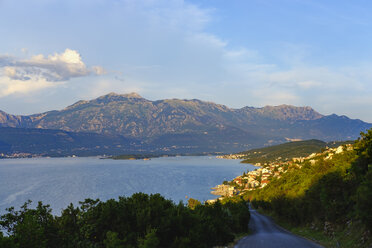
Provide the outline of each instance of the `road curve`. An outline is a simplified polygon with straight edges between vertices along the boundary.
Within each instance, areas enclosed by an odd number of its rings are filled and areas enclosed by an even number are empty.
[[[308,240],[295,235],[282,228],[278,226],[268,217],[260,214],[255,210],[250,207],[251,218],[249,223],[249,227],[252,233],[252,234],[241,239],[235,246],[235,248],[299,248],[321,248],[322,246]]]

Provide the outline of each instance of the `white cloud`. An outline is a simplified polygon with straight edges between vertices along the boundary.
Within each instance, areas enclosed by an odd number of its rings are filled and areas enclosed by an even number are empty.
[[[4,66],[4,72],[7,77],[12,78],[16,77],[17,74],[16,69],[17,68],[11,67],[6,66],[5,68]]]
[[[81,56],[76,50],[66,49],[63,53],[51,55],[45,57],[41,54],[33,56],[29,59],[20,59],[8,56],[4,56],[0,57],[0,66],[5,67],[5,75],[11,79],[22,80],[30,80],[36,78],[42,78],[49,82],[66,81],[70,79],[70,78],[86,76],[92,73],[101,74],[105,71],[100,67],[94,67],[91,69],[87,68],[82,60]]]
[[[19,93],[23,94],[55,86],[60,83],[55,83],[49,82],[44,79],[40,79],[36,81],[30,80],[24,81],[26,80],[10,80],[4,77],[0,77],[0,97],[10,95],[15,93]]]
[[[70,44],[75,47],[82,47],[104,62],[109,67],[107,75],[94,79],[82,77],[107,74],[103,67],[87,67],[77,51],[71,50],[47,56],[39,55],[24,59],[18,59],[8,55],[0,56],[0,80],[7,90],[1,88],[0,95],[49,87],[73,78],[80,78],[55,89],[52,96],[40,96],[45,102],[60,101],[60,107],[82,98],[94,97],[113,91],[120,93],[134,91],[138,91],[151,99],[170,98],[197,98],[225,104],[232,107],[259,106],[270,104],[281,104],[310,105],[324,113],[333,112],[342,114],[347,96],[363,96],[366,102],[370,102],[372,74],[369,65],[353,65],[349,67],[332,66],[322,61],[313,64],[310,59],[314,54],[312,44],[275,44],[276,40],[270,41],[274,49],[266,50],[254,50],[243,45],[235,47],[228,37],[224,37],[210,31],[215,24],[219,25],[223,22],[213,9],[207,9],[183,0],[122,0],[118,1],[90,0],[65,0],[62,5],[68,4],[69,13],[48,11],[48,6],[41,3],[37,6],[46,16],[40,20],[48,19],[52,22],[44,29],[36,29],[40,23],[36,22],[37,18],[27,7],[19,16],[37,23],[29,26],[24,22],[27,28],[38,31],[31,42],[25,34],[20,40],[26,40],[20,46],[27,46],[26,42],[34,44],[54,44],[55,49]],[[370,105],[348,101],[356,109],[366,108],[365,113],[370,112]],[[57,27],[61,31],[50,37],[50,33]],[[256,39],[254,34],[247,30],[252,39]],[[5,38],[4,45],[13,43]],[[12,107],[10,102],[0,104]],[[71,37],[80,37],[72,41]],[[346,115],[352,113],[352,107]],[[23,51],[25,57],[29,52]],[[24,1],[26,5],[31,3]]]
[[[87,76],[92,74],[97,75],[102,75],[106,73],[103,67],[97,66],[93,66],[92,68],[88,68],[82,60],[81,56],[76,50],[67,49],[62,53],[56,53],[46,57],[41,54],[33,56],[27,59],[23,59],[17,58],[7,55],[0,56],[0,83],[2,87],[0,90],[0,96],[3,96],[16,93],[24,93],[34,91],[53,86],[57,82],[64,82],[73,78]]]

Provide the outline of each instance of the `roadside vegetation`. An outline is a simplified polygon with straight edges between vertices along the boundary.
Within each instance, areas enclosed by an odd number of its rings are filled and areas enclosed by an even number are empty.
[[[362,133],[360,138],[354,144],[354,149],[348,150],[329,158],[324,155],[302,162],[298,168],[293,168],[277,178],[273,178],[266,187],[250,191],[244,192],[244,198],[251,201],[252,205],[267,214],[271,215],[282,224],[296,233],[319,241],[328,247],[369,247],[372,242],[371,234],[372,226],[372,129],[366,133]]]
[[[77,207],[71,205],[62,211],[60,216],[51,215],[52,208],[39,202],[35,209],[29,208],[30,202],[25,203],[20,210],[8,209],[8,213],[0,217],[0,227],[5,231],[6,235],[0,234],[0,248],[13,248],[17,247],[28,248],[58,247],[105,248],[160,248],[172,247],[176,248],[189,247],[208,247],[221,246],[233,241],[236,236],[242,233],[247,233],[250,214],[244,201],[227,202],[223,204],[218,201],[213,204],[201,204],[198,200],[190,199],[188,206],[182,203],[176,204],[158,194],[150,195],[138,193],[128,197],[121,197],[117,200],[113,199],[104,202],[97,200],[87,199]]]

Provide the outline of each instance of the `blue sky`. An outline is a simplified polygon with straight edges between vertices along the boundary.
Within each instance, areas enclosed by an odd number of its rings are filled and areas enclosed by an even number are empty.
[[[195,98],[220,103],[235,108],[246,106],[261,107],[267,105],[291,104],[298,106],[310,106],[323,114],[335,113],[372,122],[372,30],[372,1],[270,0],[65,0],[0,0],[0,110],[15,114],[28,114],[63,108],[81,99],[91,99],[110,92],[127,93],[134,91],[151,100],[170,98]]]

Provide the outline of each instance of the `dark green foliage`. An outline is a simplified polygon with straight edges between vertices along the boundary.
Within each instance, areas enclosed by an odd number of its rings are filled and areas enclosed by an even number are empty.
[[[39,247],[103,247],[107,248],[120,247],[159,248],[172,247],[176,248],[183,247],[212,247],[218,245],[223,245],[233,240],[236,233],[248,232],[249,210],[242,201],[234,203],[230,202],[224,204],[218,203],[210,205],[194,204],[194,210],[181,203],[177,204],[164,198],[158,194],[152,195],[138,193],[128,197],[121,197],[117,200],[112,199],[104,202],[98,200],[88,199],[81,203],[76,209],[72,204],[62,211],[61,216],[57,217],[52,215],[49,206],[39,203],[36,209],[29,209],[29,201],[18,212],[12,208],[8,209],[8,213],[0,217],[0,226],[7,231],[8,237],[0,237],[0,247],[24,247],[28,248]]]
[[[3,248],[16,248],[17,246],[16,247],[15,243],[12,238],[6,237],[4,237],[2,232],[0,232],[0,247]]]
[[[159,247],[159,240],[157,236],[156,235],[156,229],[152,229],[147,233],[143,239],[141,237],[139,244],[139,248],[155,248]]]
[[[332,159],[325,160],[324,156],[319,158],[314,166],[306,162],[302,164],[302,169],[293,169],[284,174],[280,179],[272,181],[269,185],[262,189],[252,192],[246,196],[252,200],[252,206],[261,208],[266,211],[273,212],[278,218],[294,224],[304,224],[316,221],[329,221],[333,223],[342,223],[351,218],[356,218],[361,220],[372,231],[372,129],[366,133],[362,133],[360,139],[354,144],[355,150],[334,155]]]
[[[356,179],[361,182],[357,188],[356,201],[356,206],[357,214],[366,225],[372,230],[372,128],[366,133],[362,133],[361,137],[357,143],[357,154],[359,155],[352,168],[352,172]]]
[[[356,160],[352,169],[354,173],[354,175],[358,177],[362,177],[369,171],[371,171],[372,161],[372,129],[371,129],[366,133],[362,133],[360,138],[356,144],[356,149],[358,156],[357,160]]]
[[[105,248],[124,248],[125,246],[125,242],[122,240],[118,238],[118,233],[109,231],[106,234],[106,239],[103,241],[104,245]]]
[[[236,202],[229,201],[223,205],[228,210],[228,214],[231,219],[231,224],[232,230],[236,233],[242,233],[247,231],[247,224],[250,218],[250,214],[247,210],[246,212],[247,204],[245,201],[239,200],[241,201],[234,201]]]
[[[8,234],[11,234],[11,239],[18,245],[25,248],[32,247],[53,247],[59,244],[57,224],[54,217],[51,214],[51,210],[48,205],[43,205],[40,201],[35,209],[29,209],[28,207],[31,202],[29,201],[24,204],[19,211],[15,211],[14,208],[9,208],[7,214],[1,217],[0,225],[6,230]]]
[[[357,191],[356,203],[357,203],[356,207],[357,213],[362,221],[372,230],[372,168],[370,167],[368,172],[363,181],[358,188]]]

